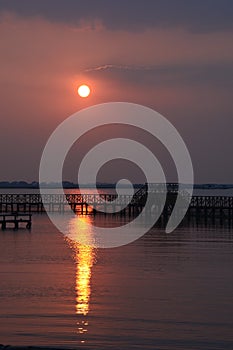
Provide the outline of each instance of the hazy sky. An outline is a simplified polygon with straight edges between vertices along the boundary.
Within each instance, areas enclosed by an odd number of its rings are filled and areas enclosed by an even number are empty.
[[[1,164],[0,181],[24,180],[29,181],[38,180],[39,162],[43,148],[49,136],[56,126],[71,114],[87,106],[103,102],[124,101],[142,104],[153,108],[169,119],[181,134],[187,145],[193,161],[196,182],[212,182],[233,183],[233,164],[232,160],[233,140],[233,2],[221,0],[172,0],[168,1],[144,0],[87,0],[83,1],[75,0],[58,1],[0,0],[0,107],[1,123],[0,154]],[[96,142],[115,134],[112,129],[107,130],[103,129],[86,136],[67,159],[66,179],[75,181],[77,168],[71,168]],[[170,157],[158,144],[143,134],[128,130],[129,134],[135,137],[159,154],[170,182],[174,179]],[[84,81],[92,87],[92,95],[85,100],[77,96],[76,87]],[[120,136],[126,132],[119,129],[117,132]],[[108,175],[103,176],[103,180],[108,180]],[[112,171],[107,169],[107,175]]]

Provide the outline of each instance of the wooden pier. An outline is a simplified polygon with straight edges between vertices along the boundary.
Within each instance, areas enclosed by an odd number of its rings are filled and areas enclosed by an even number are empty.
[[[24,223],[25,224],[27,229],[30,229],[32,224],[32,214],[20,213],[1,213],[0,216],[0,222],[2,230],[4,230],[7,228],[12,227],[16,230],[19,229],[20,224]]]
[[[108,208],[119,211],[120,215],[130,216],[139,214],[142,210],[147,200],[148,188],[148,184],[146,184],[136,191],[132,199],[129,195],[103,194],[98,195],[94,194],[48,194],[44,195],[36,194],[0,194],[0,213],[10,213],[14,212],[21,213],[42,213],[46,211],[63,213],[70,208],[75,212],[79,214],[95,214],[108,211]],[[233,221],[233,197],[223,196],[192,196],[186,216],[189,218],[194,217],[199,218],[208,218]],[[167,184],[167,197],[162,216],[169,217],[174,207],[176,201],[178,190],[178,184]],[[150,184],[149,191],[153,193],[152,200],[150,207],[151,212],[160,210],[156,204],[156,200],[162,193],[161,185],[157,184]],[[183,190],[183,200],[188,200],[188,193]]]

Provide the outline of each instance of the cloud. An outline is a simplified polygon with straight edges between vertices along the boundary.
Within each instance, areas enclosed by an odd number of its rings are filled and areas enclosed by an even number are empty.
[[[151,70],[154,68],[152,67],[141,66],[125,65],[109,64],[105,64],[105,65],[89,68],[85,69],[84,73],[85,72],[108,71],[120,70],[127,71],[135,71],[140,70],[138,71],[145,70]]]
[[[163,28],[178,27],[193,31],[213,31],[228,30],[233,28],[233,2],[230,0],[191,0],[187,1],[183,0],[145,0],[84,0],[42,0],[38,1],[24,0],[0,0],[0,12],[12,12],[24,17],[41,17],[54,22],[62,22],[71,25],[79,25],[84,21],[90,22],[94,25],[96,21],[100,21],[107,29],[114,30],[138,31],[150,28]]]
[[[217,63],[203,64],[199,63],[195,64],[193,63],[189,64],[177,64],[150,66],[142,66],[107,64],[100,66],[85,69],[84,73],[88,73],[91,77],[124,82],[128,85],[133,84],[142,84],[154,86],[176,86],[181,85],[188,86],[186,85],[199,86],[208,85],[215,86],[213,85],[229,88],[233,88],[233,63]]]

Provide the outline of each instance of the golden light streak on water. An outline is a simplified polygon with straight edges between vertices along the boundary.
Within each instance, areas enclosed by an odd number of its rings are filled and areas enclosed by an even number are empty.
[[[76,308],[76,313],[81,314],[85,316],[89,313],[89,304],[91,292],[91,288],[90,284],[91,274],[92,273],[91,269],[93,265],[94,259],[93,247],[89,246],[80,245],[77,249],[76,256],[77,260],[76,281],[76,290],[77,294],[76,301],[77,301]]]
[[[87,316],[89,312],[90,308],[91,286],[92,267],[96,260],[96,249],[91,246],[87,244],[82,244],[75,242],[74,231],[78,232],[83,236],[82,241],[83,242],[87,241],[87,243],[90,241],[91,234],[90,230],[90,226],[88,224],[90,220],[89,216],[86,216],[73,219],[71,224],[72,230],[72,239],[66,238],[69,245],[74,251],[74,257],[76,264],[76,279],[75,283],[76,299],[76,313],[79,317],[77,324],[78,328],[77,333],[81,334],[85,334],[88,330],[88,323]],[[86,342],[82,338],[81,343]]]

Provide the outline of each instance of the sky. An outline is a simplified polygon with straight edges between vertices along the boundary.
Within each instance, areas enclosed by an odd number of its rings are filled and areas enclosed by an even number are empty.
[[[183,138],[189,150],[193,162],[195,183],[233,183],[233,164],[232,160],[233,138],[233,2],[229,0],[188,0],[117,0],[71,0],[61,1],[0,0],[0,115],[1,121],[0,156],[1,162],[0,181],[37,181],[41,154],[48,138],[55,128],[70,115],[86,107],[105,102],[121,101],[141,104],[154,109],[167,118],[177,129]],[[131,129],[117,128],[100,128],[82,138],[73,148],[67,158],[64,169],[64,179],[72,181],[77,180],[77,168],[80,161],[87,151],[97,143],[110,137],[128,135],[143,143],[155,153],[161,161],[168,181],[176,181],[174,165],[169,155],[158,142],[147,135]],[[133,181],[143,180],[143,176],[137,167],[131,164],[133,171],[122,161],[115,161],[112,165],[107,163],[105,171],[100,171],[100,181],[111,182],[120,175],[120,169],[130,173]],[[92,92],[88,98],[82,100],[77,93],[77,88],[82,82],[90,85]]]

